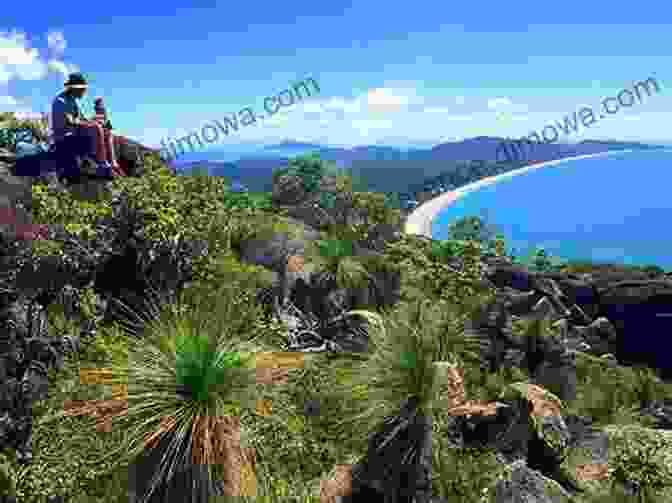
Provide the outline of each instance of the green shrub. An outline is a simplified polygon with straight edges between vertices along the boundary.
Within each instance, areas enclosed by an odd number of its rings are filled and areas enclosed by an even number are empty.
[[[66,231],[86,239],[92,238],[95,234],[95,222],[102,217],[108,217],[112,215],[112,208],[109,202],[94,203],[75,199],[71,193],[58,191],[41,184],[34,184],[32,188],[33,204],[33,219],[36,223],[45,224],[60,224],[64,226]]]
[[[669,388],[651,369],[635,367],[618,367],[612,368],[605,359],[578,352],[577,357],[577,400],[569,406],[573,413],[587,415],[593,418],[597,425],[603,425],[615,423],[637,423],[645,425],[650,421],[638,415],[638,410],[649,405],[652,400],[662,400],[671,396]]]
[[[56,424],[49,420],[53,413],[63,412],[66,400],[102,400],[109,392],[101,385],[85,385],[80,382],[79,370],[82,366],[77,355],[66,358],[64,367],[61,371],[49,370],[49,394],[46,400],[37,403],[33,410],[33,448],[34,456],[32,465],[20,466],[11,458],[11,477],[14,482],[18,501],[29,503],[44,503],[49,495],[60,494],[67,498],[86,493],[98,485],[100,491],[101,481],[106,481],[114,473],[123,473],[126,465],[110,462],[96,465],[95,461],[118,445],[124,433],[117,428],[108,433],[98,434],[89,430],[87,420],[79,417],[68,417]],[[105,501],[121,502],[124,496],[128,502],[128,491],[118,485],[107,485],[117,492],[109,492]]]
[[[314,193],[319,191],[320,183],[321,178],[326,174],[326,163],[317,156],[311,154],[290,159],[286,167],[280,168],[274,172],[273,177],[274,183],[279,176],[289,175],[298,176],[302,178],[304,190],[308,193]]]
[[[493,450],[474,448],[461,448],[457,449],[442,446],[438,441],[436,446],[433,450],[433,466],[432,485],[434,493],[441,496],[451,502],[460,503],[479,503],[487,500],[488,490],[495,484],[497,477],[502,470],[502,466],[496,459]]]
[[[469,216],[458,219],[450,225],[448,231],[449,240],[467,241],[475,241],[482,244],[495,238],[495,231],[493,227],[485,222],[481,217],[473,216]]]
[[[549,256],[542,247],[538,247],[529,252],[526,257],[517,258],[516,262],[525,266],[532,271],[539,272],[551,272],[556,270],[563,266],[565,262],[564,260],[557,257]]]
[[[672,440],[668,432],[642,428],[637,426],[608,427],[612,455],[609,461],[609,465],[614,482],[622,484],[631,483],[637,487],[641,497],[640,501],[663,502],[664,498],[660,492],[665,489],[672,489]]]

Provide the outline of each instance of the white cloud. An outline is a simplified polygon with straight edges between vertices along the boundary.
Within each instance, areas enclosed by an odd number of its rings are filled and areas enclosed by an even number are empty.
[[[394,126],[394,122],[390,120],[383,120],[369,119],[367,120],[355,120],[351,122],[352,127],[362,130],[377,129],[390,129]]]
[[[409,100],[407,96],[401,96],[388,89],[382,88],[377,88],[368,92],[367,96],[367,104],[372,107],[381,106],[385,107],[386,106],[398,107],[402,105],[408,104]]]
[[[2,65],[0,63],[0,85],[3,85],[7,84],[12,76],[12,72],[11,72],[6,68]]]
[[[464,115],[456,115],[454,116],[448,116],[444,118],[444,120],[453,121],[470,121],[474,120],[474,116]]]
[[[520,103],[514,103],[511,99],[504,97],[496,97],[498,98],[489,99],[487,103],[487,108],[495,112],[497,121],[508,120],[527,120],[525,119],[513,119],[513,113],[521,113],[525,114],[530,111],[527,105]]]
[[[55,73],[58,73],[62,75],[67,78],[70,73],[78,72],[79,68],[77,65],[65,63],[65,62],[51,59],[47,64],[49,70]]]
[[[26,37],[24,33],[14,31],[10,33],[6,32],[0,32],[0,64],[15,65],[26,65],[34,63],[40,54],[37,49],[31,49],[27,47]]]
[[[497,98],[491,99],[488,100],[487,105],[488,109],[497,110],[504,109],[512,105],[511,99],[500,97]]]
[[[22,80],[40,80],[46,77],[49,71],[48,65],[41,61],[36,61],[32,63],[24,65],[17,66],[14,70],[15,74],[15,78]]]
[[[362,99],[354,99],[347,100],[344,98],[336,97],[338,98],[332,98],[323,103],[323,108],[326,113],[334,112],[340,115],[360,113],[364,111],[362,107],[363,101]]]
[[[416,95],[414,90],[408,89],[386,88],[374,88],[354,98],[332,97],[319,102],[311,102],[303,105],[302,110],[307,117],[320,117],[324,116],[341,119],[347,116],[355,116],[363,119],[370,115],[403,111],[423,101]]]
[[[78,65],[67,63],[55,57],[49,60],[42,58],[38,49],[32,48],[24,32],[14,30],[10,32],[0,31],[0,93],[5,91],[4,87],[13,79],[18,80],[32,81],[44,79],[50,73],[56,73],[66,76],[70,73],[79,71]],[[54,56],[60,56],[65,49],[67,44],[62,32],[50,31],[47,36],[48,46]],[[0,106],[17,106],[16,100],[9,96],[0,97]],[[29,104],[24,104],[28,107],[22,110],[26,113],[31,113]]]
[[[321,113],[324,111],[323,106],[321,103],[317,102],[308,102],[303,104],[301,108],[304,113]]]
[[[15,106],[19,104],[19,103],[14,97],[10,96],[6,95],[8,96],[0,96],[0,106]]]
[[[59,31],[52,31],[47,34],[48,46],[52,51],[52,52],[56,54],[62,54],[67,46],[63,33]]]
[[[369,112],[376,113],[380,113],[399,112],[407,109],[412,105],[420,104],[423,100],[418,97],[414,90],[408,89],[384,88],[377,88],[369,91],[361,99],[367,108]]]
[[[289,119],[286,115],[279,113],[274,115],[261,121],[261,125],[271,127],[282,127],[289,123]]]
[[[39,49],[31,48],[25,33],[15,31],[9,32],[0,32],[0,84],[6,84],[10,79],[29,80],[39,80],[44,78],[51,72],[59,73],[65,75],[78,70],[77,66],[53,58],[48,61],[40,57]],[[66,47],[66,43],[62,33],[52,31],[47,35],[49,48],[60,55]]]
[[[458,108],[455,104],[462,101],[460,97],[419,97],[412,88],[386,86],[374,88],[353,96],[315,97],[287,108],[282,108],[274,115],[258,122],[256,127],[245,127],[219,143],[228,145],[248,141],[258,143],[278,141],[285,138],[303,139],[335,145],[349,146],[379,143],[393,137],[397,143],[438,143],[485,135],[520,137],[541,129],[551,117],[560,120],[569,108],[560,108],[555,112],[545,109],[545,103],[536,103],[533,98],[507,98],[504,93],[496,96],[468,100],[470,106]],[[641,115],[634,111],[618,116],[632,122],[614,121],[613,130],[606,120],[600,127],[600,135],[622,138],[624,130],[640,127],[635,116]],[[158,133],[145,130],[136,132],[149,145],[153,139],[155,146],[162,137],[181,137],[173,132]],[[666,122],[661,117],[656,126],[650,115],[641,113],[643,123],[650,124],[654,134]],[[193,131],[198,131],[204,123],[202,117],[195,117]],[[516,103],[517,99],[529,101],[531,112],[526,104]],[[587,136],[596,136],[596,128],[592,129]],[[256,113],[265,113],[260,106]],[[555,107],[563,106],[554,102]]]

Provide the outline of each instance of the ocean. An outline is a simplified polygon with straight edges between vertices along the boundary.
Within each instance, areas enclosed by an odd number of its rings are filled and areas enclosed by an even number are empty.
[[[566,260],[584,260],[603,263],[609,262],[631,265],[657,265],[667,270],[672,270],[672,154],[671,150],[616,152],[600,157],[565,161],[555,166],[548,166],[506,179],[468,194],[440,212],[432,223],[432,238],[446,240],[450,223],[464,216],[480,216],[505,236],[508,250],[515,249],[518,256],[528,255],[535,247],[543,247],[548,254]]]

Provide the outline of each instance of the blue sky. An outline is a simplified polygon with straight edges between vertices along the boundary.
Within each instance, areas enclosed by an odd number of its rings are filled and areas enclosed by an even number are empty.
[[[42,4],[37,14],[16,1],[2,7],[0,26],[0,110],[26,113],[47,111],[69,71],[82,70],[91,80],[90,97],[105,96],[116,131],[159,148],[161,139],[181,137],[249,107],[263,114],[263,100],[310,76],[319,84],[320,91],[273,116],[228,134],[215,148],[238,143],[273,143],[285,138],[345,146],[368,144],[427,145],[481,135],[525,136],[585,106],[598,107],[601,100],[650,77],[656,78],[662,89],[567,139],[600,138],[672,142],[672,55],[669,32],[670,2],[651,1],[641,5],[569,1],[544,4],[537,2],[383,2],[371,0],[353,5],[343,2],[189,2],[183,7],[170,0],[159,3],[118,1],[67,7],[65,3]]]

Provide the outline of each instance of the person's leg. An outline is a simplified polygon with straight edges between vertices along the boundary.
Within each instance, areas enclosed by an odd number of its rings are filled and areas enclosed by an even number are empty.
[[[98,125],[92,126],[83,126],[77,129],[79,136],[86,137],[89,145],[90,152],[86,154],[94,157],[97,162],[101,163],[105,161],[105,149],[104,145],[102,127]]]
[[[104,123],[98,120],[94,121],[99,127],[99,132],[103,146],[102,150],[104,158],[104,160],[112,164],[112,158],[110,150],[109,141],[110,137],[109,139],[110,131],[104,127]]]
[[[73,135],[67,136],[64,140],[58,147],[61,159],[60,177],[68,180],[72,183],[78,183],[82,175],[81,171],[82,166],[81,162],[87,162],[82,158],[88,158],[90,163],[92,157],[97,158],[97,128],[89,128],[83,127],[77,129]],[[98,167],[102,176],[109,176],[109,167],[105,167],[102,162],[98,160]]]
[[[99,157],[99,152],[96,128],[82,126],[76,129],[74,135],[65,138],[71,138],[72,145],[77,151],[77,156],[88,156],[100,161],[104,160],[104,158]]]
[[[114,136],[111,130],[105,128],[106,138],[106,143],[108,155],[108,159],[114,168],[119,168],[119,164],[117,160],[114,145]]]
[[[77,158],[83,156],[91,154],[91,146],[90,137],[75,133],[75,134],[67,136],[55,144],[56,155],[58,166],[58,171],[59,177],[69,179],[76,179],[79,175]]]
[[[91,128],[95,131],[96,147],[96,160],[99,162],[103,162],[107,160],[106,151],[105,140],[104,129],[102,125],[96,123],[96,126]]]

